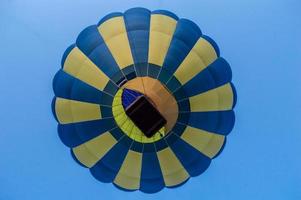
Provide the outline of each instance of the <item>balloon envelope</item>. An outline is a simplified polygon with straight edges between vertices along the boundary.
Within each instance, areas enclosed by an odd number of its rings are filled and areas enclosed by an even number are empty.
[[[129,191],[139,190],[148,193],[158,192],[165,187],[174,188],[186,182],[189,178],[202,174],[208,167],[212,159],[220,153],[225,145],[226,137],[233,128],[235,119],[233,110],[236,100],[236,92],[231,82],[232,74],[229,64],[221,57],[217,44],[210,38],[202,33],[198,26],[190,20],[180,19],[173,13],[163,10],[150,11],[143,8],[132,8],[123,13],[112,13],[102,18],[98,24],[87,27],[79,35],[75,43],[67,49],[63,56],[62,67],[53,78],[53,87],[55,95],[52,105],[54,115],[58,122],[58,133],[63,143],[70,148],[73,158],[81,165],[88,168],[93,176],[100,181],[113,184],[119,188]]]

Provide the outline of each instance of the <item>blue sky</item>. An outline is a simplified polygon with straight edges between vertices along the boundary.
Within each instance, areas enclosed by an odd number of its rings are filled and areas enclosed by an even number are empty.
[[[233,199],[279,199],[294,200],[301,199],[301,79],[301,16],[300,12],[301,4],[299,0],[254,0],[246,1],[230,0],[226,1],[198,0],[112,0],[108,1],[100,0],[0,0],[0,7],[0,129],[0,200],[70,199],[74,200],[87,199],[153,199],[202,199],[206,200]],[[194,178],[178,189],[166,189],[154,195],[148,195],[140,192],[128,193],[118,190],[110,184],[104,184],[95,180],[88,171],[76,164],[72,159],[67,148],[59,140],[56,130],[56,122],[52,115],[50,106],[53,95],[52,88],[52,78],[60,66],[61,57],[66,47],[74,42],[79,32],[87,26],[98,22],[101,17],[112,11],[122,11],[135,6],[141,6],[150,9],[165,9],[173,11],[180,17],[188,18],[196,22],[204,33],[214,38],[220,47],[222,56],[230,63],[233,71],[233,80],[238,93],[238,102],[236,108],[236,124],[228,138],[227,145],[222,154],[215,159],[207,171],[199,177]]]

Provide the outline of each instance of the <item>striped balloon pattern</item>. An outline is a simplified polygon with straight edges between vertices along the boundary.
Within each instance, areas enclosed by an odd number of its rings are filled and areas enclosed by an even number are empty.
[[[52,102],[52,111],[58,123],[58,134],[63,143],[71,149],[71,154],[75,161],[84,167],[88,168],[93,176],[98,180],[105,183],[112,183],[120,189],[128,191],[139,190],[146,193],[156,193],[165,187],[174,188],[186,183],[189,178],[197,176],[204,172],[210,164],[212,159],[219,155],[226,143],[226,137],[233,129],[235,118],[233,109],[236,102],[236,94],[234,86],[231,82],[232,74],[230,67],[226,60],[220,56],[220,52],[216,43],[209,37],[203,34],[198,26],[193,22],[187,19],[179,18],[173,13],[165,10],[150,11],[144,8],[132,8],[123,13],[117,12],[109,14],[101,19],[98,24],[87,27],[78,36],[75,43],[66,50],[62,59],[61,68],[56,74],[53,80],[53,88],[55,96]],[[150,138],[145,137],[143,133],[125,113],[125,107],[142,95],[150,96],[167,120],[167,125]]]

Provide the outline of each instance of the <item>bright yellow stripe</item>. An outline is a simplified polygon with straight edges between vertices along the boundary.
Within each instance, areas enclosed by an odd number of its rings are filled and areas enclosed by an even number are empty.
[[[132,130],[131,127],[133,127],[133,122],[131,122],[131,121],[128,117],[126,121],[120,128],[125,134],[130,135],[130,131]]]
[[[131,190],[139,189],[140,185],[141,168],[142,164],[142,154],[134,151],[129,150],[125,159],[116,177],[115,178],[114,183],[124,188]]]
[[[183,140],[192,146],[205,155],[211,158],[212,158],[219,152],[223,145],[225,138],[225,136],[208,132],[203,130],[194,128],[189,126],[188,125],[181,137]]]
[[[176,78],[183,84],[184,84],[200,72],[215,60],[217,59],[217,55],[213,47],[209,42],[202,38],[200,38],[197,42],[184,60],[178,68],[176,72],[175,73]]]
[[[91,140],[72,149],[77,159],[84,165],[89,168],[93,166],[111,149],[117,142],[115,138],[108,132],[106,132]]]
[[[151,63],[155,64],[159,66],[162,66],[168,49],[174,32],[176,27],[177,21],[174,19],[165,15],[155,14],[151,14],[150,28],[149,45],[149,49],[148,62]]]
[[[56,98],[55,105],[55,112],[57,117],[60,124],[65,124],[78,122],[95,120],[100,119],[101,119],[101,115],[100,106],[97,104],[88,103],[66,99],[60,98]]]
[[[142,143],[142,136],[144,135],[138,127],[134,126],[132,132],[131,130],[132,135],[131,133],[131,138],[134,140]]]
[[[105,42],[117,63],[120,68],[121,69],[132,64],[133,64],[133,60],[126,29],[123,17],[115,17],[106,21],[99,26],[98,29]]]
[[[233,104],[233,92],[230,83],[224,85],[219,87],[189,98],[191,110],[191,112],[214,111],[229,110],[233,109],[232,108]]]
[[[100,90],[103,90],[109,80],[109,79],[92,61],[81,52],[81,50],[76,47],[72,49],[72,50],[68,55],[65,61],[63,69],[65,72],[90,85]]]
[[[179,184],[183,182],[190,177],[189,176],[189,175],[178,159],[169,147],[166,148],[158,152],[157,153],[160,165],[164,180],[166,186],[174,186]]]

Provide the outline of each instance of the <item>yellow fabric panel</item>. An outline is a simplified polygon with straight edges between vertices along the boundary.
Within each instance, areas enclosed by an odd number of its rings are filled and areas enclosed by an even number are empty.
[[[84,165],[87,167],[91,168],[117,143],[116,139],[108,132],[106,132],[91,140],[72,149],[76,158]]]
[[[177,21],[174,19],[170,17],[163,15],[157,14],[153,14],[151,15],[150,28],[149,45],[149,49],[148,62],[151,63],[161,66],[162,66],[168,49],[170,45],[171,40],[176,27]]]
[[[65,124],[78,122],[95,120],[100,119],[101,119],[101,115],[100,106],[97,104],[95,104],[83,102],[72,100],[60,98],[56,98],[55,105],[55,112],[58,120],[60,124]]]
[[[231,110],[233,105],[233,99],[234,101],[232,88],[230,84],[230,83],[224,85],[219,87],[200,94],[194,96],[189,98],[191,110],[191,112],[212,111]]]
[[[68,55],[65,61],[63,69],[65,72],[90,85],[100,90],[103,90],[109,80],[109,78],[85,55],[81,51],[81,50],[76,47],[72,49],[72,50]]]
[[[217,59],[217,55],[214,49],[210,43],[204,39],[200,38],[186,57],[179,67],[175,73],[176,78],[182,83],[180,84],[184,84],[200,72],[210,64]]]
[[[140,181],[142,162],[142,154],[134,151],[129,150],[125,159],[116,177],[115,178],[114,183],[124,188],[131,190],[139,189],[140,185]]]
[[[121,114],[116,117],[114,115],[114,118],[118,126],[120,127],[126,122],[128,118],[126,114],[124,113]]]
[[[143,134],[139,128],[135,126],[134,126],[132,131],[131,138],[134,140],[142,143],[142,138]]]
[[[132,64],[133,64],[133,59],[130,47],[126,29],[123,17],[115,17],[106,21],[99,26],[98,29],[105,42],[113,56],[116,62],[120,68],[121,69]]]
[[[132,121],[131,122],[130,118],[127,118],[126,122],[120,127],[123,132],[129,136],[131,132],[134,125]]]
[[[116,117],[124,113],[124,109],[122,105],[117,105],[119,106],[113,106],[112,108],[113,112],[113,116]]]
[[[169,147],[166,148],[158,152],[157,153],[157,154],[159,161],[164,180],[166,186],[174,186],[183,182],[190,177],[189,176],[189,175],[176,156]]]
[[[184,132],[181,137],[183,140],[208,157],[213,158],[219,151],[222,147],[225,139],[225,136],[208,132],[203,130],[187,126]]]

